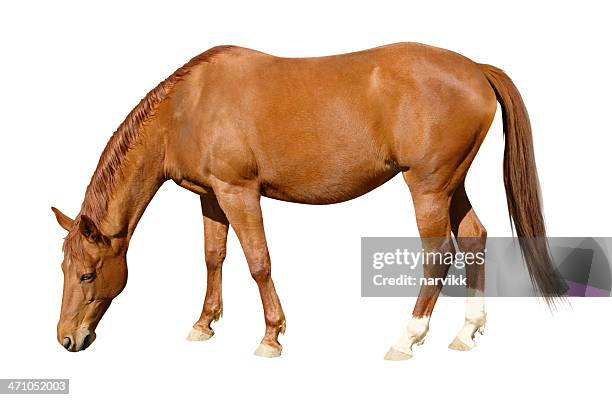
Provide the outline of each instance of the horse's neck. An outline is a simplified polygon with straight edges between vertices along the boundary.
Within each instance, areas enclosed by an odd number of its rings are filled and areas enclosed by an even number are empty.
[[[163,130],[158,125],[159,118],[148,121],[140,139],[136,143],[128,152],[113,174],[115,178],[114,184],[108,187],[109,193],[104,194],[107,198],[105,211],[97,222],[102,232],[109,235],[125,237],[129,240],[139,220],[147,206],[161,185],[165,180],[163,163],[165,151],[163,138],[159,136]]]
[[[130,238],[142,214],[161,185],[163,181],[161,177],[162,165],[156,160],[151,160],[152,157],[145,157],[137,162],[130,162],[121,180],[108,204],[107,215],[102,226],[106,225],[111,232],[126,232]]]

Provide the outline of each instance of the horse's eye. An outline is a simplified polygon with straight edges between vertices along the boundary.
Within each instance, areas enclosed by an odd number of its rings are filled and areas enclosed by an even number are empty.
[[[94,280],[96,276],[95,272],[93,272],[91,273],[84,274],[80,277],[80,281],[83,282],[90,282]]]

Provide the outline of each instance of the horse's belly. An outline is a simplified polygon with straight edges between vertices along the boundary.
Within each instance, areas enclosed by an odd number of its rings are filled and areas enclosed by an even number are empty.
[[[261,194],[267,197],[292,202],[308,204],[331,204],[350,200],[360,196],[378,187],[396,175],[399,171],[394,165],[383,164],[374,169],[358,165],[352,168],[345,166],[338,166],[325,171],[320,168],[304,166],[299,168],[289,169],[272,177],[262,179],[261,186]]]

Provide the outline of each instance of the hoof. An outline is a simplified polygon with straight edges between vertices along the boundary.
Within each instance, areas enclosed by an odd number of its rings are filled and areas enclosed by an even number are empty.
[[[214,334],[214,333],[211,329],[210,332],[199,330],[195,328],[192,328],[192,329],[189,333],[186,339],[189,341],[205,341],[211,338]]]
[[[474,344],[469,345],[460,340],[459,338],[455,338],[452,343],[449,344],[448,348],[453,350],[462,351],[468,351],[473,349],[474,348]]]
[[[412,354],[402,352],[392,347],[391,347],[384,357],[385,360],[396,361],[400,361],[407,360],[411,358],[412,358]]]
[[[269,358],[273,358],[278,357],[281,355],[281,349],[272,346],[267,344],[261,343],[255,351],[254,354],[257,356]]]

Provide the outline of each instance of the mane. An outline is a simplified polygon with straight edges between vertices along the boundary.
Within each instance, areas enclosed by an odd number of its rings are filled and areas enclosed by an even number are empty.
[[[80,213],[75,220],[75,226],[82,215],[86,215],[99,225],[106,214],[109,199],[117,184],[122,165],[128,153],[137,143],[142,132],[144,123],[155,115],[156,110],[162,101],[168,97],[176,83],[189,74],[193,67],[204,62],[210,62],[214,56],[225,52],[234,46],[217,46],[206,51],[193,58],[160,83],[144,97],[119,126],[110,139],[101,155],[95,171],[87,188]],[[78,230],[73,229],[67,237],[64,246],[64,251],[73,247],[81,247],[76,245],[76,241],[70,240],[73,232]],[[75,248],[71,250],[79,250]]]

